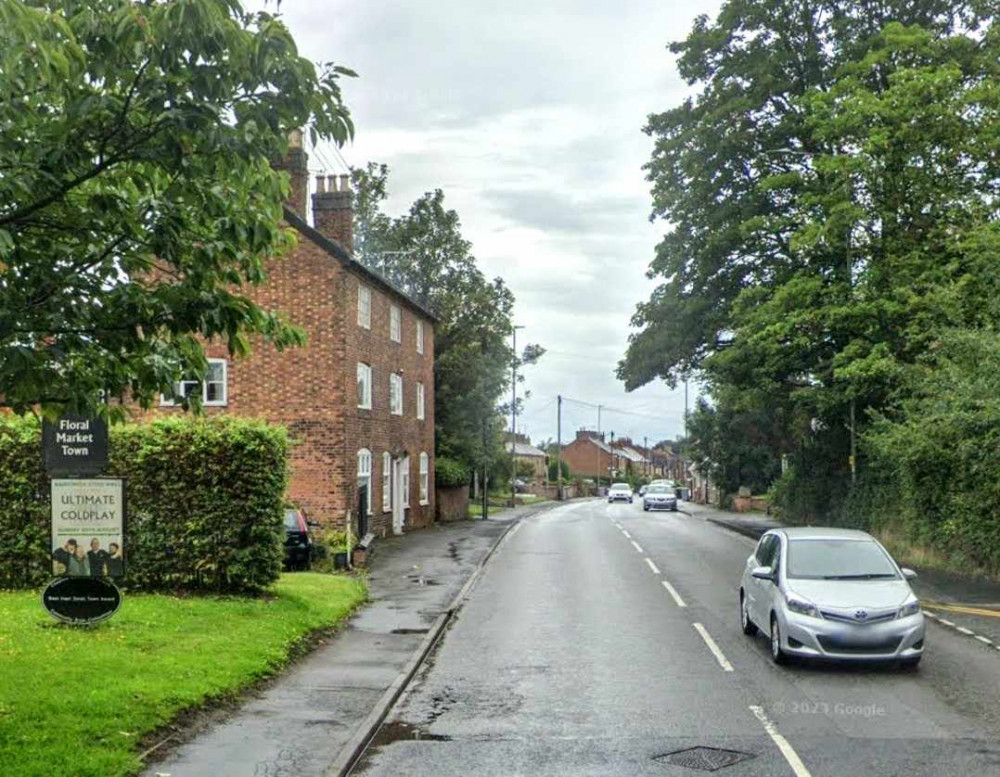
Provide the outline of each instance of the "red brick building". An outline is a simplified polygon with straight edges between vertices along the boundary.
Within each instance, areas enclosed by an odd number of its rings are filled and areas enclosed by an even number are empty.
[[[307,345],[280,352],[263,342],[255,342],[252,355],[235,361],[227,357],[224,345],[207,346],[212,371],[205,383],[187,382],[178,387],[178,392],[202,391],[206,412],[224,412],[256,417],[285,426],[293,440],[289,498],[303,508],[309,518],[332,527],[344,527],[349,514],[354,532],[384,535],[431,524],[434,517],[434,313],[392,283],[353,259],[353,204],[347,176],[319,178],[312,201],[315,228],[305,221],[309,182],[306,153],[295,143],[280,167],[291,175],[292,198],[285,210],[286,221],[298,234],[298,246],[286,257],[269,265],[267,283],[249,293],[264,309],[281,311],[307,334]],[[171,412],[165,399],[159,412]]]
[[[607,479],[613,477],[612,473],[624,468],[624,462],[619,453],[611,448],[606,442],[603,433],[587,430],[579,430],[574,441],[564,446],[562,450],[562,460],[566,462],[572,475],[593,478]]]

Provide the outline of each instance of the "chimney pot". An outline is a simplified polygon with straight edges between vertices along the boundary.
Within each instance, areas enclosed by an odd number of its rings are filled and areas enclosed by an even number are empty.
[[[316,193],[323,193],[325,190],[325,179],[323,175],[316,175]]]
[[[350,191],[350,176],[346,174],[340,175],[340,191],[345,192]]]
[[[327,192],[337,192],[337,175],[327,175]]]

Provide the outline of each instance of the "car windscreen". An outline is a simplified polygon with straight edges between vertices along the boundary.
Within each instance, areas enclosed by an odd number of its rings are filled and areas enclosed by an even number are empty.
[[[301,529],[296,510],[286,510],[285,515],[285,525],[286,531],[300,531]]]
[[[788,578],[815,579],[896,579],[898,575],[892,562],[878,544],[872,541],[862,540],[816,539],[798,539],[789,541],[786,566]]]
[[[647,493],[660,494],[673,494],[673,489],[666,486],[660,485],[651,486],[647,489]]]
[[[626,484],[620,483],[616,483],[611,486],[611,490],[624,490],[631,491],[630,487]]]

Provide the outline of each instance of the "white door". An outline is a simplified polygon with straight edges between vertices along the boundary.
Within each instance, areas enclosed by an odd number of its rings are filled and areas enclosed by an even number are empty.
[[[397,458],[392,460],[392,480],[391,503],[393,534],[399,535],[403,533],[404,516],[403,471],[402,460]]]

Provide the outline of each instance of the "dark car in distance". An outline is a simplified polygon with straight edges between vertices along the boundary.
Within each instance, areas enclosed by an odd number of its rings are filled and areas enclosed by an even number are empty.
[[[294,508],[286,508],[284,523],[285,523],[286,537],[284,547],[284,567],[289,570],[308,570],[313,558],[313,544],[309,528],[310,524],[301,510]]]

